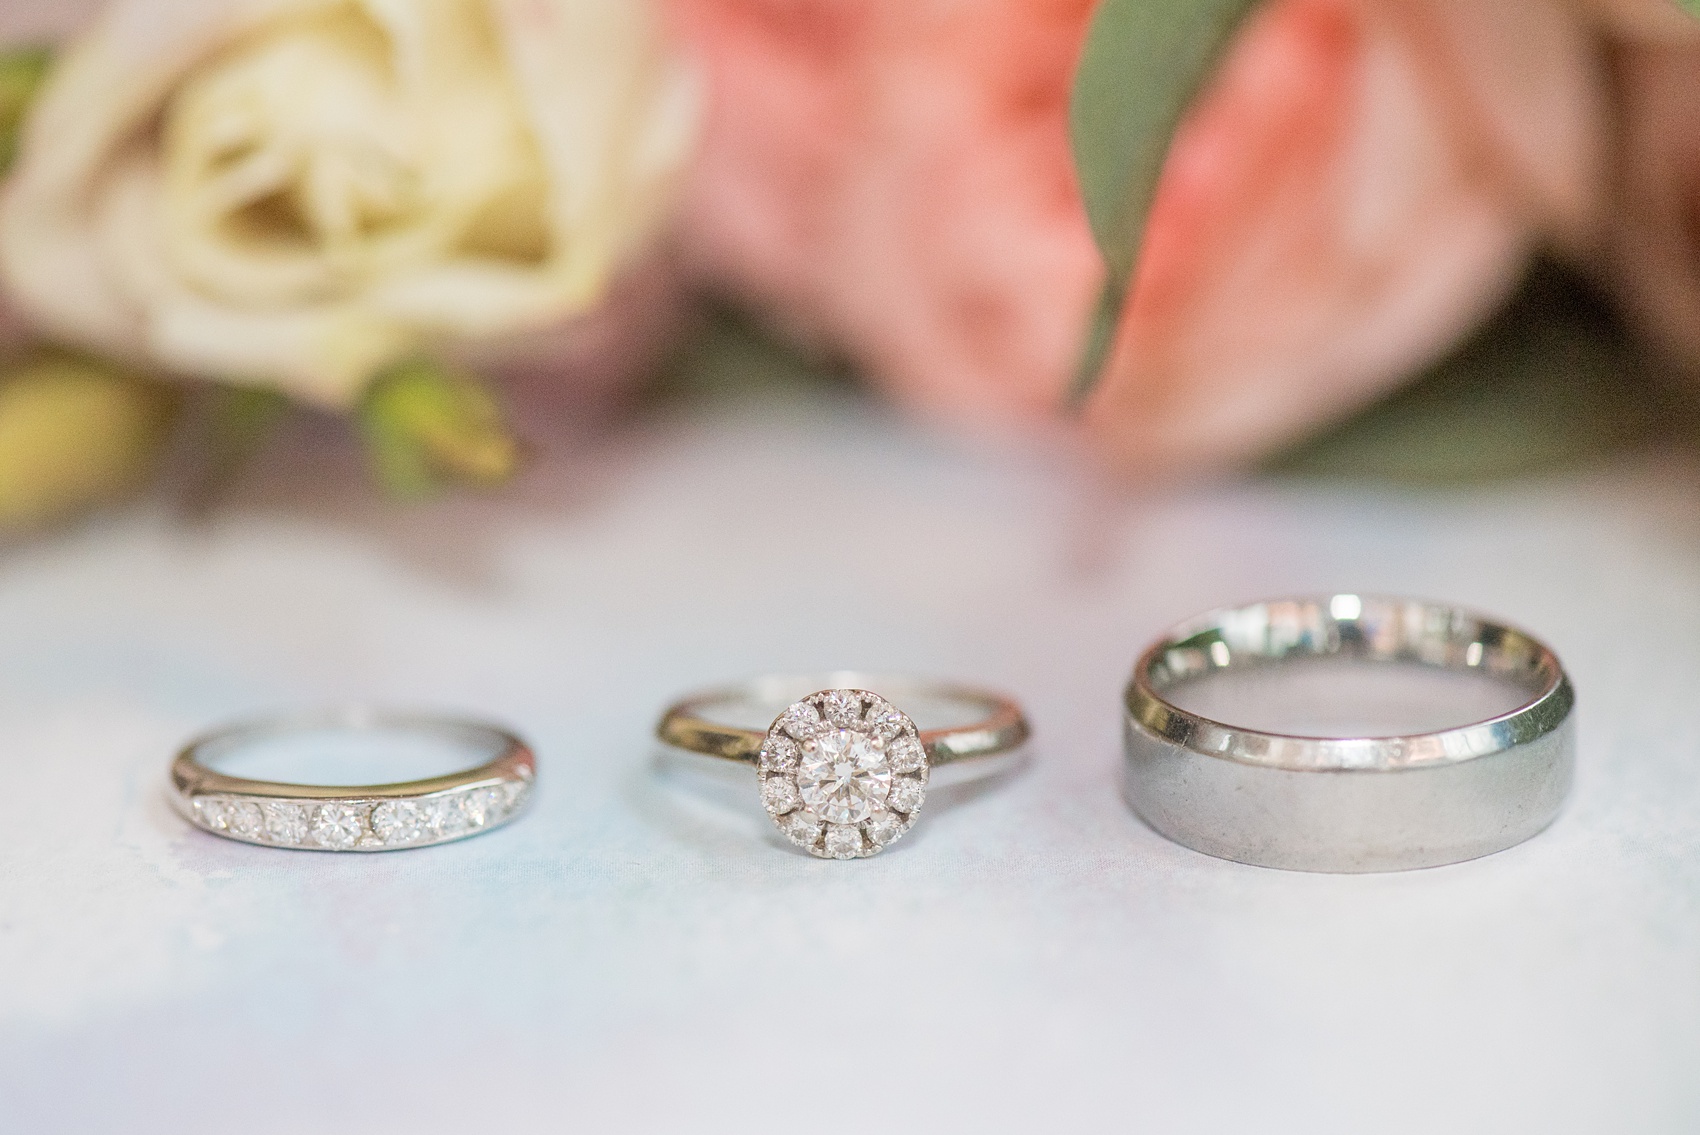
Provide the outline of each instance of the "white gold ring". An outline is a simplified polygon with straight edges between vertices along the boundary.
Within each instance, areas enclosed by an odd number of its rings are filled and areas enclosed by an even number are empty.
[[[666,710],[656,727],[659,740],[681,750],[757,765],[761,803],[781,832],[794,843],[821,858],[850,859],[874,855],[911,828],[923,804],[933,766],[1010,752],[1027,740],[1030,727],[1016,702],[1002,695],[969,687],[849,673],[811,677],[773,676],[684,698]],[[938,726],[922,729],[897,702],[917,713],[933,710]],[[770,723],[761,729],[735,720],[757,717]]]
[[[1209,855],[1262,866],[1320,872],[1393,871],[1453,863],[1501,851],[1538,833],[1556,817],[1571,782],[1574,759],[1574,692],[1555,653],[1527,633],[1463,609],[1406,599],[1341,594],[1257,603],[1212,612],[1173,629],[1139,659],[1125,694],[1126,797],[1138,815],[1163,836]],[[1183,707],[1187,683],[1230,671],[1267,684],[1270,667],[1333,665],[1338,659],[1359,670],[1403,664],[1448,682],[1476,674],[1504,692],[1487,715],[1395,733],[1280,732],[1227,723]],[[1324,703],[1336,710],[1354,708],[1337,675],[1323,674]]]
[[[318,713],[250,721],[219,729],[186,745],[171,765],[171,798],[178,811],[195,826],[225,838],[272,847],[329,851],[373,852],[420,847],[461,839],[506,824],[528,800],[535,778],[535,758],[530,748],[515,735],[495,726],[456,719],[349,708]],[[414,741],[449,752],[471,763],[459,771],[412,781],[365,785],[307,784],[238,777],[217,770],[216,765],[275,741],[311,747],[318,739]]]

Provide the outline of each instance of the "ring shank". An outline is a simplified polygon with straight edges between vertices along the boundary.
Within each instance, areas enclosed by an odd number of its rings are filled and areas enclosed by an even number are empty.
[[[1125,696],[1126,797],[1136,812],[1160,833],[1195,850],[1247,863],[1297,870],[1341,872],[1400,870],[1456,862],[1504,849],[1532,836],[1553,821],[1569,788],[1574,761],[1573,690],[1555,654],[1523,631],[1455,607],[1401,599],[1340,595],[1259,603],[1210,613],[1175,629],[1141,656]],[[1417,735],[1348,737],[1296,736],[1234,726],[1189,712],[1164,697],[1166,690],[1215,671],[1275,666],[1299,658],[1351,657],[1368,665],[1407,664],[1478,673],[1523,691],[1526,700],[1499,716]]]
[[[1003,694],[967,686],[855,672],[837,672],[818,675],[772,675],[685,697],[665,710],[655,730],[662,743],[687,751],[754,765],[768,731],[729,723],[714,711],[766,711],[772,716],[809,694],[828,689],[860,689],[878,693],[903,709],[905,698],[952,704],[964,710],[962,723],[918,731],[932,766],[1008,752],[1025,742],[1031,730],[1018,704]]]

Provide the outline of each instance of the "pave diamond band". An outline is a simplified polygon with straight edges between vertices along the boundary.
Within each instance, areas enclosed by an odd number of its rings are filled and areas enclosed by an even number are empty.
[[[494,726],[460,720],[354,709],[244,723],[208,734],[185,747],[172,762],[172,800],[178,811],[199,828],[226,838],[267,846],[328,851],[370,852],[419,847],[460,839],[503,825],[525,807],[535,779],[535,759],[529,747],[514,735]],[[316,734],[421,738],[467,751],[477,763],[461,771],[414,781],[358,786],[297,784],[232,776],[213,766],[250,746]]]
[[[813,679],[773,677],[686,698],[666,710],[657,727],[658,738],[675,748],[757,765],[761,804],[787,839],[820,858],[849,859],[874,855],[910,829],[924,801],[933,765],[1008,752],[1026,741],[1030,728],[1017,704],[1002,695],[970,688],[841,673]],[[888,696],[916,709],[933,708],[952,723],[924,730]],[[732,720],[779,710],[765,730]]]

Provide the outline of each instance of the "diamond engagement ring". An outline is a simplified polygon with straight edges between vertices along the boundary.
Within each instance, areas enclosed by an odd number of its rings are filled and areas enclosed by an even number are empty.
[[[1405,599],[1341,595],[1266,602],[1212,612],[1172,630],[1141,657],[1125,693],[1126,795],[1134,810],[1157,832],[1196,851],[1260,866],[1323,872],[1392,871],[1454,863],[1506,849],[1540,832],[1556,817],[1570,785],[1574,760],[1574,692],[1555,653],[1522,631],[1459,608]],[[1199,703],[1213,685],[1234,695],[1221,711]]]
[[[528,799],[535,777],[535,757],[526,743],[498,727],[456,719],[347,709],[317,714],[258,720],[226,727],[189,743],[171,765],[171,798],[176,809],[194,825],[222,837],[265,846],[330,851],[370,852],[419,847],[460,839],[500,826],[514,817]],[[265,758],[278,748],[299,759],[329,760],[332,765],[356,766],[401,755],[433,757],[455,771],[411,781],[361,785],[295,783],[230,775],[217,766]]]
[[[758,766],[761,803],[785,837],[819,858],[846,859],[872,856],[910,829],[924,801],[932,768],[946,763],[1010,752],[1026,741],[1030,730],[1021,709],[1008,697],[974,688],[841,673],[817,678],[770,677],[685,698],[667,709],[657,725],[657,737],[676,748]],[[886,694],[937,727],[923,729]],[[766,720],[778,709],[766,729],[752,723]]]

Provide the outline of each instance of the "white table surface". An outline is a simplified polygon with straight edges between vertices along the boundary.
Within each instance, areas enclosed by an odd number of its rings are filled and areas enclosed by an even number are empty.
[[[1388,1132],[1696,1132],[1700,1117],[1700,475],[1683,459],[1646,459],[1536,482],[1439,493],[1267,481],[1117,499],[1055,452],[986,451],[832,401],[653,418],[549,459],[504,498],[401,509],[340,488],[337,461],[271,474],[205,525],[147,507],[0,554],[0,1131],[23,1132],[1076,1130]],[[1443,597],[1497,612],[1544,635],[1568,662],[1582,698],[1578,783],[1557,825],[1524,846],[1470,864],[1397,875],[1336,877],[1259,870],[1190,853],[1145,829],[1118,799],[1118,692],[1135,651],[1166,623],[1228,600],[1342,588]],[[915,832],[876,860],[823,863],[784,849],[747,787],[658,770],[647,734],[657,708],[682,688],[765,670],[846,665],[950,674],[1005,685],[1026,697],[1040,737],[1028,770],[982,793],[936,798]],[[390,855],[337,856],[248,847],[189,830],[163,803],[163,767],[184,736],[234,714],[348,698],[467,709],[508,721],[537,742],[543,771],[535,810],[510,827],[463,843]],[[834,518],[858,518],[898,535],[870,544],[820,538]]]

